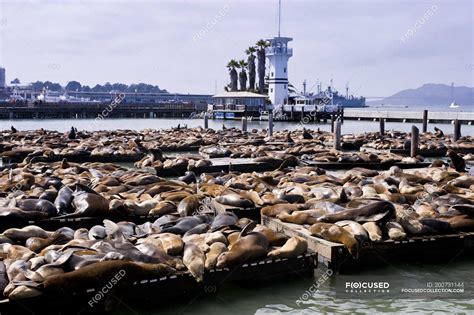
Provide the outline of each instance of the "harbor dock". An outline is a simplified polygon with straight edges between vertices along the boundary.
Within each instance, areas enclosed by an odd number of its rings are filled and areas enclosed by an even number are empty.
[[[350,108],[344,110],[344,118],[348,120],[369,120],[376,121],[382,118],[389,122],[423,122],[423,111],[398,111],[376,110],[369,110]],[[458,120],[462,123],[471,125],[474,121],[474,111],[459,112],[455,111],[451,112],[444,112],[428,111],[428,123],[452,123],[456,120]]]

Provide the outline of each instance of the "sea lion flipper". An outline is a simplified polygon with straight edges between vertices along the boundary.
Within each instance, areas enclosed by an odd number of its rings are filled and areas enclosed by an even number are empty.
[[[239,238],[243,237],[249,233],[256,227],[257,223],[254,221],[252,221],[247,224],[246,224],[242,230],[239,235]]]
[[[373,214],[375,215],[364,216],[360,216],[356,217],[354,221],[359,222],[376,222],[381,220],[386,216],[389,214],[390,210],[388,210],[386,211],[381,213]]]

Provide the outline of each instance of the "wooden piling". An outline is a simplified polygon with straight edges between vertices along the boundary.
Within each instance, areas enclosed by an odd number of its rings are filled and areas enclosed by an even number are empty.
[[[269,113],[268,120],[268,135],[271,136],[273,135],[273,114],[271,113]]]
[[[331,132],[334,133],[335,131],[335,125],[334,127],[335,122],[335,118],[333,114],[330,115],[331,119]]]
[[[379,118],[380,130],[380,137],[384,138],[385,128],[385,121],[383,117],[381,117]]]
[[[461,135],[461,124],[459,120],[457,119],[455,119],[454,124],[454,141],[456,141],[460,139]]]
[[[341,148],[341,121],[338,119],[339,120],[335,121],[334,142],[334,147],[336,150],[340,150]]]
[[[411,146],[410,155],[411,157],[415,157],[417,154],[419,143],[419,130],[416,126],[412,125],[411,138]]]
[[[423,123],[422,132],[425,133],[427,132],[428,118],[428,110],[424,110],[423,113]]]
[[[247,117],[242,117],[242,132],[247,132]]]
[[[209,118],[207,114],[204,114],[204,129],[208,129],[208,120]]]

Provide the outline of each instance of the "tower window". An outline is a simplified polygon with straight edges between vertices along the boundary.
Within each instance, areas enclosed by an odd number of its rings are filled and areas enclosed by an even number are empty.
[[[284,89],[288,88],[287,87],[286,83],[284,86]]]
[[[271,88],[271,92],[273,92],[273,88]]]
[[[272,73],[271,71],[271,77],[275,76],[274,75],[273,71]]]
[[[285,66],[284,71],[285,74],[287,70]]]

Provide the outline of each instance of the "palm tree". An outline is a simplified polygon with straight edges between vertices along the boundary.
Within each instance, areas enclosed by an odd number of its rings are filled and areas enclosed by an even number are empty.
[[[239,74],[239,78],[240,88],[241,91],[245,91],[247,86],[247,76],[246,69],[248,65],[248,63],[244,60],[240,60],[239,62],[239,66],[241,70]]]
[[[257,51],[255,47],[253,46],[252,46],[245,50],[245,52],[248,56],[247,63],[248,63],[249,77],[249,90],[253,91],[255,88],[256,71],[255,68],[255,57],[254,53]]]
[[[258,78],[259,80],[258,89],[261,94],[264,92],[265,78],[265,60],[266,62],[265,48],[269,46],[269,42],[266,41],[262,39],[255,44],[259,48],[257,52],[258,66]]]
[[[233,91],[237,91],[238,89],[238,76],[236,68],[240,67],[239,66],[239,63],[234,59],[232,59],[228,62],[227,67],[229,69],[230,81],[230,90]]]

